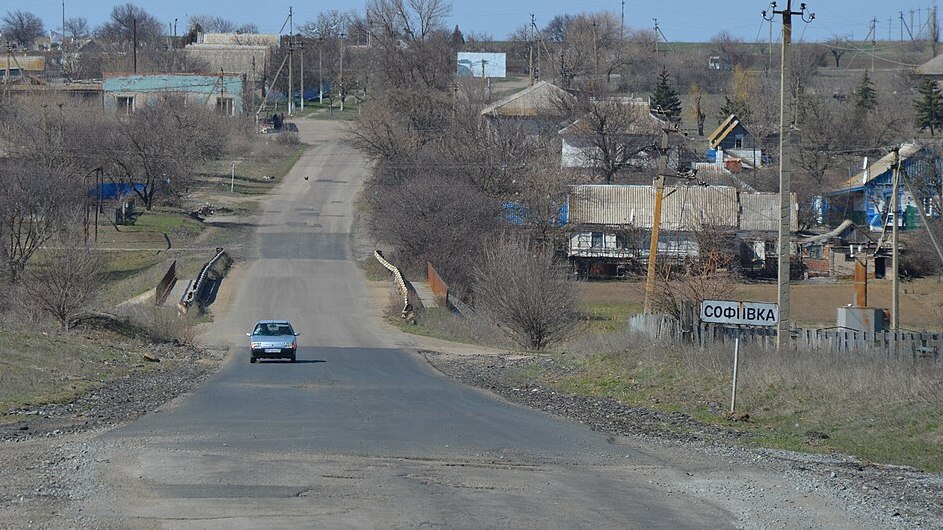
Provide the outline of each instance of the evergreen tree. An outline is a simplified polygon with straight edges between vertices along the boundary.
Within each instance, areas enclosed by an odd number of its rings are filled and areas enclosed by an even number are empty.
[[[932,137],[937,129],[943,129],[943,95],[936,81],[929,79],[924,79],[920,84],[918,90],[921,97],[913,101],[916,114],[915,124],[921,131],[929,129]]]
[[[669,83],[669,74],[664,66],[659,76],[659,81],[652,95],[651,102],[651,107],[653,111],[657,111],[666,115],[673,120],[681,118],[681,100],[677,93]]]
[[[463,34],[460,29],[458,25],[456,25],[452,34],[450,40],[451,45],[455,48],[459,48],[466,43]]]
[[[718,114],[718,124],[722,123],[732,114],[738,116],[742,122],[750,122],[752,117],[752,111],[749,106],[748,102],[738,98],[732,99],[726,95],[724,97],[724,103],[721,107]]]
[[[854,92],[854,104],[857,110],[863,112],[874,110],[877,104],[877,94],[869,77],[867,69],[865,70],[864,75],[858,87]]]

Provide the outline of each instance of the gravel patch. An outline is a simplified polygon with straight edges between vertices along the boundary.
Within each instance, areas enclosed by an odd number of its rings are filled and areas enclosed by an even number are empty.
[[[225,357],[228,348],[211,347],[204,349],[156,345],[147,349],[163,362],[161,369],[134,373],[127,378],[109,381],[100,387],[78,396],[70,402],[30,407],[12,411],[6,419],[14,418],[13,422],[0,425],[0,528],[79,526],[97,528],[103,526],[74,511],[73,501],[88,497],[88,489],[98,482],[88,478],[99,461],[100,443],[95,437],[108,429],[137,419],[189,391],[212,375]],[[63,517],[70,521],[62,525]]]
[[[537,369],[563,376],[570,370],[546,356],[494,355],[457,355],[421,350],[420,354],[437,370],[461,383],[490,391],[511,402],[559,415],[587,425],[594,430],[614,436],[628,436],[684,452],[695,450],[734,464],[750,463],[762,470],[785,478],[801,497],[818,497],[838,507],[861,525],[885,528],[943,528],[943,474],[922,472],[908,467],[872,464],[846,455],[822,455],[744,447],[751,435],[732,428],[703,424],[683,413],[667,413],[624,405],[612,399],[573,395],[542,385],[511,383],[523,371]],[[795,505],[778,506],[770,499],[783,499],[767,487],[747,481],[693,480],[687,484],[688,493],[707,497],[729,505],[738,504],[743,527],[793,527],[790,517],[804,508]],[[829,522],[818,522],[825,528]]]

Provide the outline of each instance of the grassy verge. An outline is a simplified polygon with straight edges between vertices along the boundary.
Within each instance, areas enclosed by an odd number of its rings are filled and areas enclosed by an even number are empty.
[[[21,407],[69,401],[76,395],[102,385],[111,380],[125,377],[135,372],[160,369],[169,367],[140,362],[140,352],[115,347],[112,340],[75,334],[56,335],[43,333],[12,331],[0,331],[0,415]]]
[[[748,348],[742,348],[737,413],[748,413],[748,421],[733,421],[728,418],[732,362],[731,348],[718,346],[703,350],[687,345],[644,344],[636,337],[621,336],[586,347],[587,353],[555,353],[556,361],[571,368],[564,377],[543,370],[532,374],[533,379],[570,393],[612,398],[631,405],[669,412],[683,412],[702,422],[750,432],[745,444],[798,451],[847,453],[872,462],[908,465],[931,471],[943,471],[943,367],[936,365],[915,366],[908,360],[875,358],[837,354],[785,354]]]

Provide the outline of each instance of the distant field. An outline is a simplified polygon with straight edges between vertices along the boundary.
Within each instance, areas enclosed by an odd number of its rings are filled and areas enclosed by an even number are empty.
[[[851,281],[835,284],[820,284],[798,283],[791,286],[792,317],[801,325],[815,327],[835,326],[836,308],[851,303],[854,293]],[[644,302],[644,281],[600,281],[582,283],[584,311],[593,313],[613,315],[610,323],[595,322],[599,329],[619,327],[630,315],[639,313]],[[901,283],[901,324],[906,330],[943,330],[943,284],[935,278],[923,278],[914,281]],[[736,286],[737,298],[743,300],[776,302],[776,285],[772,283],[741,283]],[[891,290],[891,280],[872,280],[869,284],[869,306],[890,308]]]

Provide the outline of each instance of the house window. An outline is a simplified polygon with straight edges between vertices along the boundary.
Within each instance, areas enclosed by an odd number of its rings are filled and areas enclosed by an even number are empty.
[[[734,148],[743,148],[743,139],[744,139],[743,135],[736,135],[734,143]]]
[[[627,238],[625,234],[617,233],[616,236],[616,249],[628,249],[628,243]]]
[[[116,101],[117,110],[121,114],[128,115],[133,114],[134,110],[134,96],[117,96]]]
[[[596,248],[603,248],[603,232],[592,232],[591,237],[591,247],[595,249]]]
[[[234,115],[234,103],[232,97],[217,97],[216,102],[216,110],[217,114],[223,115],[230,116]]]
[[[808,248],[808,255],[809,259],[823,259],[823,247],[819,245],[813,245]]]

